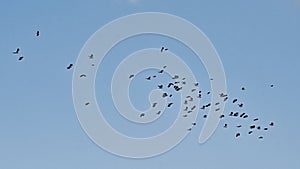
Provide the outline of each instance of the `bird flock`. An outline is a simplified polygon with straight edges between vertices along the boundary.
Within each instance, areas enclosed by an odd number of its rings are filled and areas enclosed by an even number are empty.
[[[247,113],[243,111],[244,103],[239,101],[238,98],[231,98],[225,93],[220,93],[219,96],[223,102],[230,102],[234,106],[240,109],[240,111],[230,111],[226,113],[221,114],[219,118],[224,121],[223,124],[224,129],[230,128],[234,128],[239,129],[245,127],[247,128],[247,135],[251,135],[255,132],[260,131],[267,131],[271,128],[276,124],[272,121],[262,126],[258,124],[259,118],[257,117],[253,118]],[[198,99],[201,99],[205,95],[210,95],[210,91],[205,92],[199,89],[199,82],[194,82],[193,87],[190,91],[194,95],[189,95],[185,97],[182,107],[185,114],[182,115],[182,118],[187,118],[191,113],[195,113],[196,108],[196,104],[192,104]],[[172,76],[172,81],[166,84],[157,84],[157,88],[163,91],[162,98],[172,98],[173,96],[172,92],[181,92],[188,82],[185,77],[180,77],[176,74]],[[213,103],[211,101],[210,103],[202,104],[199,108],[200,113],[203,113],[202,116],[205,120],[208,116],[208,114],[205,114],[205,110],[214,107],[215,112],[220,111],[220,108],[215,108],[217,106],[221,104],[220,102]],[[235,125],[225,121],[226,118],[230,118],[243,120],[248,119],[250,125],[245,126],[241,124]],[[145,77],[145,81],[150,81],[155,78],[164,73],[168,65],[164,65],[161,69],[157,71],[157,74]],[[21,61],[25,58],[21,53],[21,49],[16,47],[16,50],[12,52],[14,56],[15,55],[19,55],[18,60]],[[241,137],[244,133],[238,131],[233,135],[237,138]],[[166,107],[170,108],[177,103],[172,102],[168,102]],[[167,52],[169,48],[161,47],[160,52]],[[73,68],[73,64],[71,63],[66,67],[67,71]],[[196,122],[193,122],[190,128],[187,128],[187,131],[191,131],[192,127],[196,125]],[[91,54],[87,56],[90,60],[94,60],[94,56],[95,55]],[[129,75],[128,79],[132,79],[135,77],[135,73]],[[139,116],[141,119],[147,115],[144,113],[140,113]],[[88,76],[85,74],[81,74],[79,78],[85,78]],[[259,135],[257,139],[263,139],[265,135]],[[36,31],[35,36],[40,36],[40,31]],[[152,103],[152,108],[156,107],[158,103]],[[173,91],[166,92],[164,89],[173,89]],[[83,104],[88,107],[91,103],[87,102]],[[155,113],[159,115],[163,112],[160,110]],[[246,89],[245,87],[241,87],[241,91],[245,91]],[[268,87],[273,88],[275,84],[272,84]],[[208,80],[214,80],[211,76]],[[93,63],[91,66],[95,66]]]

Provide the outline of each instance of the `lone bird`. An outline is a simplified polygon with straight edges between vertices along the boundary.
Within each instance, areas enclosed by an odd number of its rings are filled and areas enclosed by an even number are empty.
[[[141,113],[140,116],[140,117],[144,117],[145,115],[145,113]]]
[[[170,103],[166,106],[171,107],[173,103]]]
[[[274,126],[274,122],[272,122],[268,125],[273,126]]]
[[[73,66],[73,64],[69,64],[69,66],[67,68],[68,70],[72,68]]]
[[[18,47],[15,52],[12,53],[14,54],[18,54],[20,50]]]
[[[134,76],[132,73],[129,77],[129,78],[133,78]]]
[[[17,59],[20,61],[25,57],[21,56]]]
[[[85,74],[81,74],[80,77],[86,77],[86,75]]]
[[[158,85],[158,88],[161,89],[163,88],[163,85]]]
[[[36,31],[36,36],[39,36],[40,34],[40,32],[38,31]]]
[[[89,54],[89,59],[93,59],[93,54],[91,54],[90,56]]]
[[[91,103],[88,102],[86,102],[85,105],[87,106]]]
[[[269,86],[272,88],[275,86],[272,84]]]

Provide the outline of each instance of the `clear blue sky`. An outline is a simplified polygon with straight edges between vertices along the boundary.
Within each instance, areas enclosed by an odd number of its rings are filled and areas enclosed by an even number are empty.
[[[51,169],[76,169],[89,168],[124,169],[143,168],[147,169],[162,168],[176,168],[244,169],[261,168],[267,169],[292,168],[300,168],[299,156],[300,148],[299,122],[300,117],[298,98],[300,94],[299,86],[300,60],[300,0],[286,0],[218,1],[214,0],[210,1],[195,0],[187,1],[163,0],[127,0],[75,1],[1,0],[0,6],[0,168],[13,169],[36,169],[40,168]],[[260,117],[262,125],[274,120],[276,126],[264,134],[264,140],[258,140],[256,136],[243,136],[238,139],[234,139],[235,129],[224,130],[221,123],[214,135],[203,145],[198,144],[198,136],[204,121],[199,115],[197,126],[185,140],[172,150],[157,157],[137,160],[118,157],[101,149],[90,140],[81,128],[76,116],[72,99],[72,76],[73,70],[67,71],[66,66],[70,63],[74,63],[84,43],[94,32],[107,23],[122,16],[139,12],[148,12],[150,11],[170,13],[189,20],[203,31],[213,43],[219,54],[225,69],[229,94],[242,100],[245,104],[245,111],[252,117]],[[109,55],[128,55],[135,50],[150,47],[168,46],[171,51],[179,55],[190,55],[185,49],[179,50],[177,42],[161,37],[141,37],[129,39],[127,44],[120,44]],[[205,70],[199,61],[187,58],[186,61],[194,71],[204,90],[209,90],[209,83]],[[128,134],[142,136],[146,133],[123,121],[120,125],[117,117],[107,116],[116,128]],[[109,73],[120,60],[108,60],[109,56],[104,62],[112,64],[103,68],[104,73],[100,71],[96,82],[99,86],[108,84],[101,80],[111,78]],[[133,99],[138,108],[143,109],[149,104],[141,99]],[[147,134],[157,134],[162,126],[156,126],[152,128],[146,128]],[[18,56],[11,53],[18,47],[25,60],[19,63]],[[238,122],[228,119],[228,123],[233,124],[237,123],[248,124],[244,121]],[[100,104],[104,102],[101,94],[97,93]],[[226,112],[235,108],[231,105],[226,105]],[[240,92],[240,86],[246,86],[246,91]],[[35,37],[36,30],[40,30],[40,37]],[[270,89],[269,84],[275,84],[274,88]],[[140,92],[132,91],[133,96]],[[110,102],[104,104],[109,108]]]

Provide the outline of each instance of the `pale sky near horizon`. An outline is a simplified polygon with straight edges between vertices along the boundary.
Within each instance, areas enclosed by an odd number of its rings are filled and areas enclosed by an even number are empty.
[[[74,1],[2,0],[0,4],[0,115],[0,168],[13,169],[36,169],[40,168],[53,169],[80,169],[84,168],[129,169],[137,168],[154,169],[170,168],[249,169],[256,168],[261,169],[300,168],[299,156],[300,146],[299,120],[300,116],[298,106],[300,82],[299,78],[300,68],[300,0],[290,0],[240,1],[234,0],[229,2],[193,0],[189,1],[130,0]],[[111,154],[94,144],[81,128],[74,109],[72,97],[72,75],[74,69],[69,70],[65,68],[71,63],[75,63],[81,49],[90,36],[104,25],[120,17],[140,12],[160,12],[173,14],[188,20],[204,32],[216,48],[224,67],[227,80],[228,93],[231,99],[236,97],[245,104],[243,109],[251,118],[259,117],[259,125],[266,125],[273,120],[276,125],[267,131],[260,131],[248,137],[248,128],[237,129],[234,125],[241,124],[245,126],[254,123],[250,120],[239,120],[227,118],[222,121],[213,136],[204,144],[198,144],[198,137],[204,121],[200,112],[195,128],[178,146],[159,156],[146,159],[128,159]],[[132,52],[149,47],[156,48],[167,46],[170,51],[182,57],[195,73],[203,91],[210,91],[210,86],[208,77],[203,65],[190,51],[175,40],[153,35],[130,38],[119,44],[107,55],[98,71],[96,82],[96,93],[99,105],[103,104],[103,109],[109,111],[114,107],[109,94],[109,81],[116,65]],[[130,123],[115,114],[104,115],[118,131],[129,135],[140,137],[156,134],[167,128],[176,117],[172,114],[158,123],[141,126]],[[146,90],[150,89],[151,85],[144,88],[137,87],[144,82],[144,76],[156,71],[150,70],[136,77],[131,89],[132,101],[137,108],[144,109],[148,106]],[[224,113],[238,109],[228,102]],[[11,53],[20,47],[20,54],[15,56]],[[225,122],[233,126],[226,129],[222,127]],[[235,133],[240,132],[242,137],[235,139]],[[40,37],[35,36],[36,30],[40,30]],[[17,61],[20,55],[24,56],[23,61]],[[256,139],[261,135],[265,136],[263,140]],[[209,102],[209,97],[205,97],[204,103]],[[242,86],[247,89],[241,92]],[[101,91],[104,87],[108,90]]]

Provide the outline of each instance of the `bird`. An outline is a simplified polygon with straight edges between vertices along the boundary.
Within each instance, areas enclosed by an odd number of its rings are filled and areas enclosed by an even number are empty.
[[[188,107],[184,107],[186,108],[182,111],[187,111],[188,109]]]
[[[263,136],[260,136],[257,138],[262,139],[263,139]]]
[[[86,75],[85,74],[81,74],[80,77],[86,77]]]
[[[159,51],[163,52],[164,48],[165,47],[161,47],[161,50]]]
[[[161,111],[159,111],[156,113],[157,115],[161,114]]]
[[[171,107],[173,103],[170,103],[166,106]]]
[[[188,104],[188,101],[186,100],[185,99],[184,104]]]
[[[86,102],[85,105],[87,106],[91,103],[88,102]]]
[[[268,130],[267,126],[266,128],[265,126],[264,130]]]
[[[258,119],[259,118],[255,118],[254,120],[253,118],[253,121],[257,121]]]
[[[174,79],[178,79],[180,77],[177,75],[175,75],[171,78]]]
[[[224,101],[224,102],[228,100],[228,97],[225,97],[223,101]]]
[[[21,56],[17,59],[20,61],[25,57]]]
[[[163,88],[163,85],[158,85],[158,88],[161,89]]]
[[[152,107],[154,107],[158,104],[156,103],[157,102],[153,103]]]
[[[249,131],[248,134],[252,134],[253,132],[254,131]]]
[[[260,130],[262,128],[259,126],[257,126],[257,129]]]
[[[20,50],[18,47],[15,52],[12,53],[14,54],[18,54]]]
[[[216,110],[215,108],[215,111],[219,111],[220,109],[221,108],[217,108]]]
[[[230,112],[229,116],[233,116],[233,112]]]
[[[223,127],[226,128],[228,127],[228,124],[226,122]]]
[[[236,117],[240,114],[238,112],[237,112],[232,115]]]
[[[254,129],[255,127],[255,125],[251,125],[250,128],[250,129]]]
[[[162,97],[164,98],[168,96],[168,94],[167,93],[163,93]]]
[[[165,70],[162,70],[158,71],[158,73],[163,73],[164,71]]]
[[[219,105],[221,103],[218,102],[216,103],[215,104],[215,105]]]
[[[225,97],[229,95],[223,93],[222,93],[221,92],[220,97]]]
[[[93,59],[93,54],[91,54],[90,56],[89,54],[89,59]]]
[[[190,109],[193,110],[196,108],[196,105],[195,105]]]
[[[210,78],[210,80],[213,80],[213,78]]]
[[[36,36],[39,36],[40,34],[40,32],[38,31],[36,31]]]
[[[192,89],[191,92],[193,92],[197,89]]]
[[[235,127],[239,128],[243,126],[242,125],[238,125]]]
[[[245,87],[242,87],[241,90],[245,90]]]
[[[243,113],[239,116],[242,117],[246,114],[244,113]]]
[[[165,65],[163,66],[164,70],[167,66]]]
[[[248,118],[248,115],[244,115],[243,119],[244,118]]]
[[[195,85],[193,86],[197,86],[196,87],[200,84],[198,82],[193,84]]]
[[[243,107],[243,103],[238,104],[239,107],[242,108]]]
[[[132,73],[129,77],[129,78],[133,78],[134,76]]]
[[[240,133],[236,133],[235,137],[239,137],[240,135]]]
[[[238,102],[237,101],[237,99],[234,99],[232,103]]]
[[[211,103],[210,103],[205,106],[206,107],[212,106],[211,105]]]
[[[194,122],[191,124],[195,126],[197,124]]]
[[[211,92],[207,92],[207,95],[211,94],[209,93]]]
[[[186,113],[184,116],[183,114],[183,117],[187,117]]]
[[[205,109],[205,105],[203,105],[200,109],[204,110]]]
[[[147,80],[151,80],[151,76],[150,76],[145,79]]]
[[[72,68],[73,64],[69,64],[69,66],[67,68],[68,70]]]
[[[190,109],[189,111],[187,111],[188,114],[192,112]]]
[[[140,116],[140,117],[144,117],[145,115],[145,113],[141,113]]]
[[[207,115],[203,115],[203,118],[207,118]]]
[[[153,76],[151,77],[156,78],[156,75],[153,75],[155,76]]]
[[[176,91],[180,91],[182,88],[183,87],[174,86],[174,88]]]
[[[190,131],[193,130],[191,129],[193,128],[190,128],[186,130]]]
[[[272,84],[269,86],[272,88],[275,86]]]
[[[268,125],[273,126],[274,126],[274,122],[272,122]]]
[[[219,118],[224,118],[226,116],[223,114],[219,116],[221,117]]]
[[[175,85],[173,83],[169,83],[168,86],[168,88],[172,86],[173,85]]]

